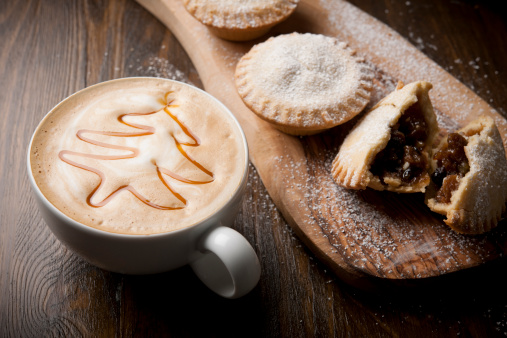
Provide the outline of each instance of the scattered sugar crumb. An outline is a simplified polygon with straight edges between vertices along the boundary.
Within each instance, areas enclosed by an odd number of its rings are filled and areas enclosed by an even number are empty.
[[[151,57],[141,65],[136,68],[136,71],[141,75],[170,79],[179,81],[194,85],[195,85],[188,77],[186,73],[182,71],[177,68],[167,59],[159,57]],[[139,62],[139,58],[137,61]]]

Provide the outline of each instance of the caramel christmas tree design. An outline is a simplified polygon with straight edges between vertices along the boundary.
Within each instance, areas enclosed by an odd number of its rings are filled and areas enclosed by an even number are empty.
[[[121,192],[128,191],[143,203],[151,207],[162,210],[175,210],[184,208],[188,201],[170,185],[169,178],[181,183],[195,185],[212,183],[214,179],[213,173],[189,155],[184,147],[198,147],[202,144],[200,140],[176,115],[171,112],[171,108],[178,107],[171,96],[172,92],[168,92],[159,100],[163,107],[158,110],[145,113],[131,113],[119,115],[117,119],[119,123],[134,129],[132,132],[104,131],[81,129],[76,133],[76,137],[83,142],[98,147],[96,152],[92,153],[79,152],[70,150],[63,150],[59,152],[59,158],[66,163],[97,175],[100,181],[87,197],[87,204],[93,207],[101,207],[109,203]],[[187,163],[186,167],[192,167],[198,171],[189,179],[160,164],[170,156],[182,156]],[[130,121],[134,119],[147,120],[152,116],[160,118],[160,114],[169,119],[175,124],[177,132],[165,133],[152,126]],[[166,201],[168,194],[172,196],[172,201],[168,203],[158,203],[146,197],[135,188],[136,185],[145,186],[150,186],[150,191],[163,192]],[[129,167],[130,177],[116,177],[112,180],[109,176],[114,175],[112,170],[105,173],[107,167],[105,163],[111,161],[124,161],[121,163]],[[128,138],[145,139],[135,147],[109,142],[111,138]],[[160,149],[158,156],[148,159],[142,149],[143,145],[152,149]],[[168,139],[162,144],[155,144],[147,138],[157,133],[163,139]],[[157,176],[158,180],[146,176],[146,166],[151,166],[152,174]]]

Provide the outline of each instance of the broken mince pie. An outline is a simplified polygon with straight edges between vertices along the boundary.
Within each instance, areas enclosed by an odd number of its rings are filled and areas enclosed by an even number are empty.
[[[357,124],[345,139],[332,165],[332,174],[335,181],[346,188],[357,189],[365,189],[369,187],[378,190],[385,190],[403,193],[424,192],[430,182],[429,171],[429,156],[434,139],[438,131],[437,122],[428,93],[432,86],[429,82],[419,81],[404,86],[401,82],[396,90],[376,104]]]
[[[433,160],[431,164],[432,171],[431,182],[426,193],[426,203],[433,211],[447,216],[445,223],[458,232],[468,234],[478,234],[486,232],[495,227],[506,207],[507,195],[507,163],[505,152],[500,134],[493,120],[488,117],[482,117],[454,133],[449,134],[447,138],[443,140],[434,153]]]

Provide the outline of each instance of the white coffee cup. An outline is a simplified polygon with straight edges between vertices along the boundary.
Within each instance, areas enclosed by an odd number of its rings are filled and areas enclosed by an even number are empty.
[[[35,133],[30,142],[28,149],[28,174],[39,208],[46,223],[57,238],[71,250],[92,264],[109,271],[128,274],[150,274],[168,271],[189,264],[201,281],[216,293],[226,298],[237,298],[246,294],[254,288],[260,278],[260,265],[255,251],[242,235],[230,228],[235,218],[245,191],[248,171],[248,149],[245,136],[233,114],[217,100],[213,98],[224,109],[240,131],[245,159],[243,177],[236,190],[225,204],[206,218],[197,223],[185,228],[164,233],[145,235],[122,234],[100,230],[83,224],[69,217],[53,205],[43,194],[37,184],[32,171],[30,156]],[[197,88],[191,87],[204,95],[211,96]],[[125,78],[112,81],[126,81]]]

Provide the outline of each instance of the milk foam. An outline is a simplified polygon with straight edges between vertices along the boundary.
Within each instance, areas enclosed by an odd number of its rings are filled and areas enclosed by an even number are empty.
[[[32,171],[37,185],[49,201],[68,216],[85,225],[111,232],[131,234],[151,234],[171,231],[190,226],[211,215],[228,201],[238,188],[246,169],[246,160],[242,135],[235,123],[221,105],[208,96],[189,86],[161,79],[133,78],[109,82],[90,87],[70,97],[53,109],[39,125],[32,143],[30,157]],[[122,187],[119,193],[109,196]],[[155,205],[169,210],[156,209]]]

